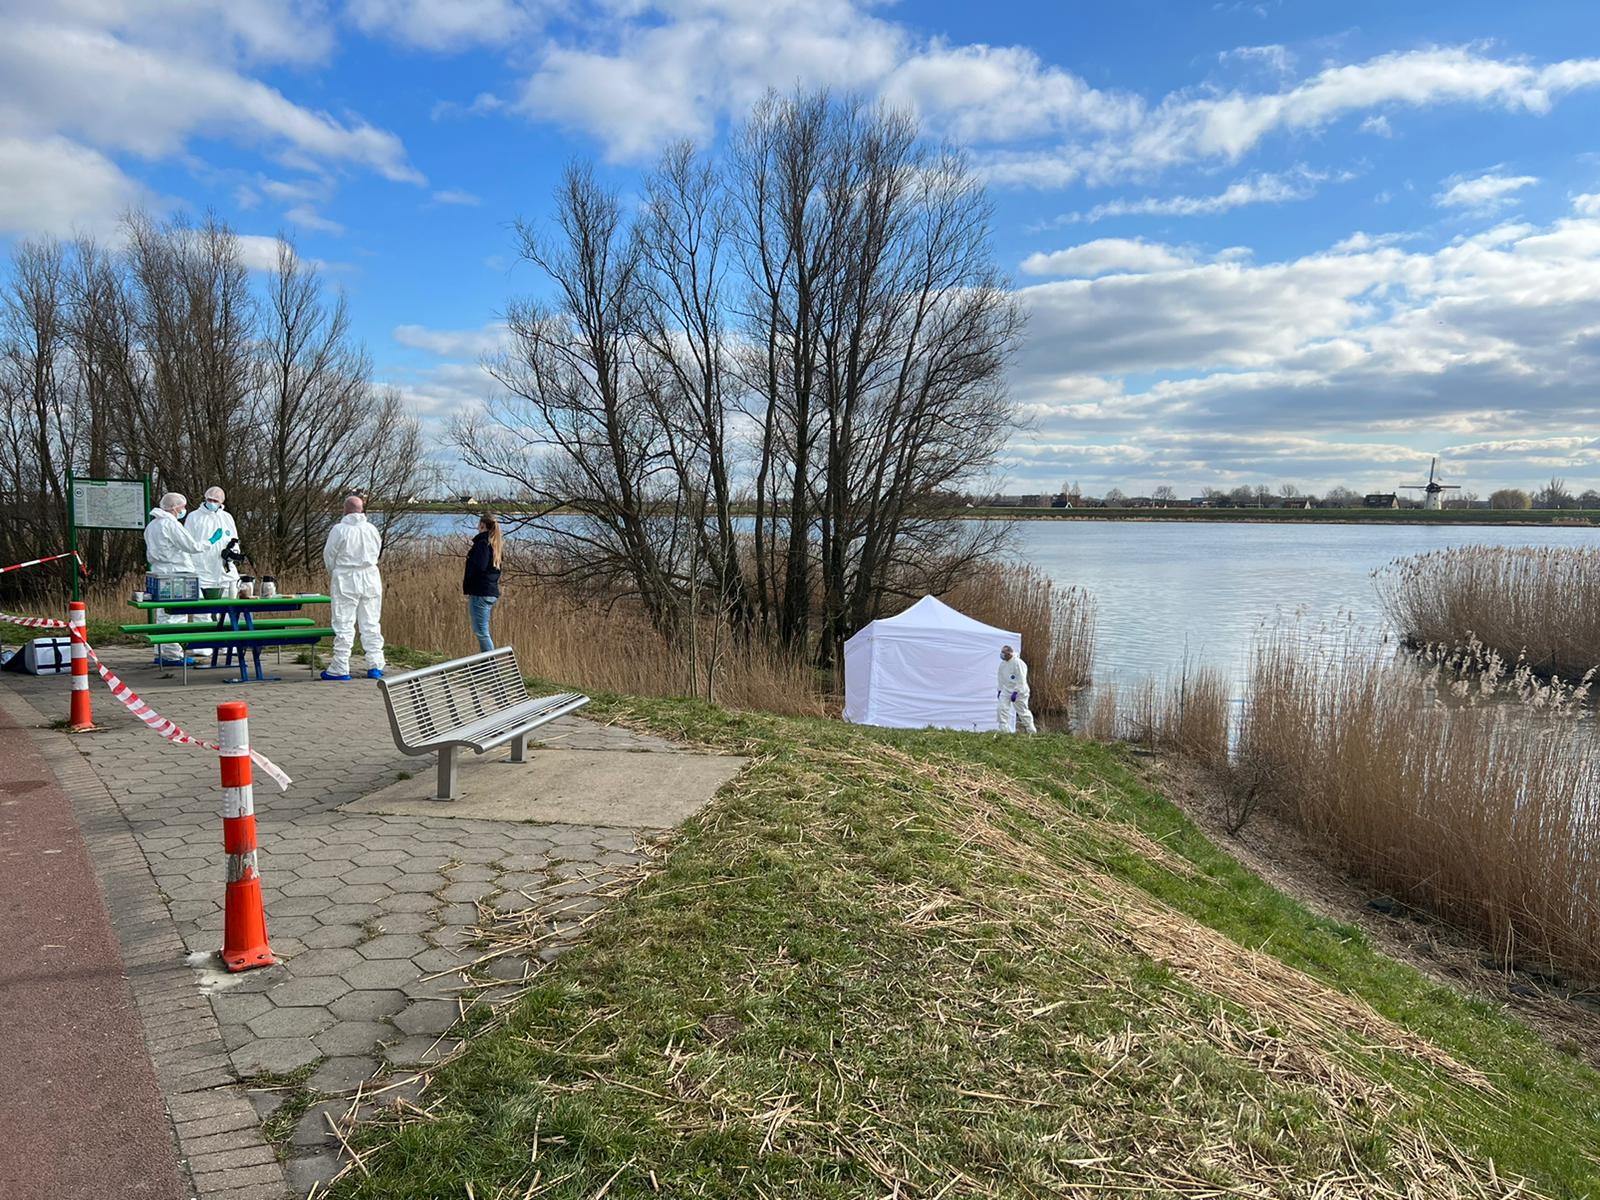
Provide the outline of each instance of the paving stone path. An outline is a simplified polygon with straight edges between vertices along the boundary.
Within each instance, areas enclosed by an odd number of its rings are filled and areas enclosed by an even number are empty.
[[[116,649],[102,656],[160,711],[197,736],[214,737],[216,704],[240,698],[249,704],[251,743],[294,777],[283,794],[257,770],[255,789],[262,883],[271,945],[283,965],[227,977],[215,967],[223,920],[220,790],[216,755],[163,742],[119,709],[102,688],[93,699],[103,731],[71,739],[123,815],[188,954],[192,985],[208,998],[229,1068],[270,1133],[287,1135],[273,1157],[251,1152],[234,1104],[209,1113],[200,1087],[169,1096],[182,1150],[192,1156],[197,1139],[235,1135],[217,1151],[244,1155],[246,1175],[217,1173],[202,1194],[237,1197],[271,1194],[277,1168],[297,1196],[332,1176],[340,1166],[325,1114],[345,1112],[349,1093],[376,1077],[402,1078],[456,1050],[449,1033],[471,1003],[495,1003],[557,952],[617,880],[635,871],[656,831],[617,827],[518,823],[340,812],[340,806],[433,765],[394,750],[376,686],[302,682],[303,667],[283,666],[285,683],[233,687],[192,672],[187,687],[160,678],[144,654]],[[484,913],[527,910],[534,895],[554,890],[566,895],[551,939],[533,960],[514,954],[484,963],[472,936]],[[668,742],[574,717],[541,729],[542,740],[568,748],[677,752]],[[49,723],[67,712],[66,679],[8,675],[1,677]],[[281,1104],[314,1101],[292,1124],[276,1114]],[[213,1089],[218,1076],[194,1072]],[[407,1095],[404,1084],[385,1096]]]

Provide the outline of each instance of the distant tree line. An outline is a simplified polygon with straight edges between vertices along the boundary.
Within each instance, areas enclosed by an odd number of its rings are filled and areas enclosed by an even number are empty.
[[[1307,504],[1327,508],[1363,507],[1367,494],[1340,486],[1329,488],[1320,497],[1302,491],[1295,484],[1240,486],[1229,489],[1203,487],[1197,496],[1180,498],[1171,485],[1157,485],[1146,495],[1128,495],[1121,487],[1109,487],[1101,497],[1085,496],[1078,482],[1065,481],[1055,499],[1071,503],[1092,503],[1112,507],[1190,503],[1197,499],[1213,505],[1244,507],[1299,505]],[[1490,494],[1486,503],[1491,509],[1600,510],[1600,491],[1591,488],[1574,495],[1563,478],[1553,477],[1545,486],[1532,492],[1514,488],[1498,489]],[[1479,503],[1478,492],[1467,490],[1445,497],[1446,507]],[[1421,507],[1423,500],[1420,492],[1414,495],[1399,494],[1398,501],[1402,507]]]
[[[948,497],[968,491],[989,473],[1016,422],[1004,375],[1022,326],[1019,309],[992,258],[990,204],[978,178],[959,154],[927,145],[911,116],[822,92],[765,97],[716,154],[677,144],[642,182],[635,208],[582,163],[570,167],[555,194],[551,221],[517,225],[519,255],[537,271],[547,298],[509,304],[510,349],[487,365],[504,390],[485,410],[462,417],[453,433],[467,464],[548,511],[530,518],[552,550],[537,569],[579,582],[605,598],[635,597],[663,635],[676,636],[693,615],[716,612],[741,633],[832,664],[850,634],[882,613],[890,597],[942,590],[995,544],[991,533],[952,521]]]
[[[370,497],[380,516],[427,478],[420,432],[394,391],[374,385],[367,353],[351,335],[345,297],[328,293],[319,271],[279,239],[272,268],[256,279],[247,268],[240,237],[217,219],[161,223],[137,213],[128,217],[114,249],[87,239],[28,241],[15,248],[0,284],[0,561],[9,562],[65,547],[67,540],[67,477],[153,478],[155,493],[183,491],[196,507],[206,486],[223,486],[253,562],[278,571],[318,564],[322,537],[341,494],[356,490]],[[81,541],[92,572],[121,574],[143,562],[143,543],[136,534],[86,534]],[[31,586],[43,577],[20,572],[3,578],[14,588]]]

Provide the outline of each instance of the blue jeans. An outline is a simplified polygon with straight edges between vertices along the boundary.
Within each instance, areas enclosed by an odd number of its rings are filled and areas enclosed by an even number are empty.
[[[498,597],[469,596],[471,628],[478,641],[481,653],[495,649],[490,630],[490,611],[497,601]]]

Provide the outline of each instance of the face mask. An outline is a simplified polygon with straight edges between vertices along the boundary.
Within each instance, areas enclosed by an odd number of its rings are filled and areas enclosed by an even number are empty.
[[[204,503],[204,508],[210,512],[217,512],[221,507],[220,502],[206,501]]]
[[[180,509],[175,512],[174,515],[180,521],[186,517],[187,513],[187,509]]]

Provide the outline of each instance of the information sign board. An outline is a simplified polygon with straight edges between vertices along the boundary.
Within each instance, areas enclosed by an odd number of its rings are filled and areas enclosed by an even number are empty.
[[[144,480],[86,479],[76,478],[71,480],[73,528],[142,530],[146,522],[147,486]]]

